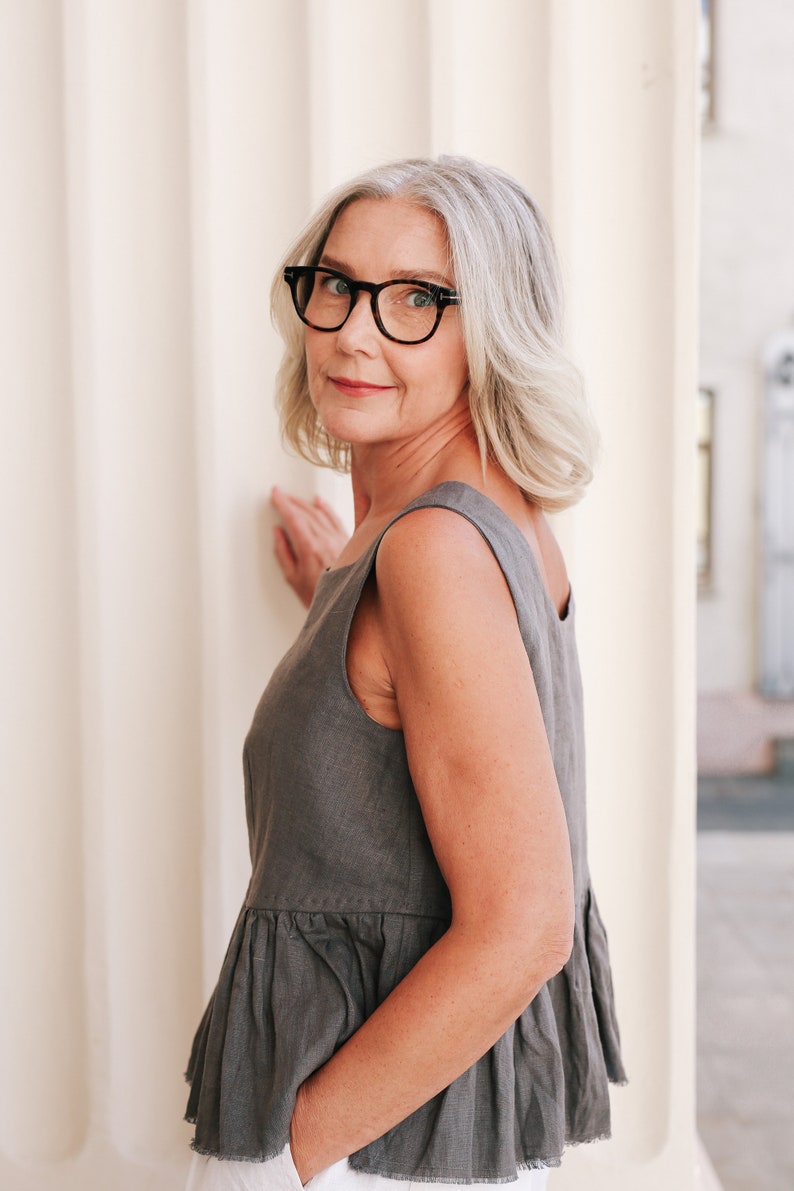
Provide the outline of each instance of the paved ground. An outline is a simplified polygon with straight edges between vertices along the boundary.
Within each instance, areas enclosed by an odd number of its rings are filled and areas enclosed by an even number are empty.
[[[794,773],[773,778],[710,778],[699,781],[698,823],[698,1125],[701,1136],[725,1191],[794,1191]]]

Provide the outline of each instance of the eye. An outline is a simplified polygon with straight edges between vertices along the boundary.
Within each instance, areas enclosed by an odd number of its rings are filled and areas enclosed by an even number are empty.
[[[334,276],[326,276],[321,283],[324,291],[334,296],[349,296],[351,291],[349,281],[345,278]]]
[[[406,293],[404,297],[405,304],[409,307],[416,308],[427,308],[435,305],[435,300],[433,295],[430,291],[422,289],[415,289]]]

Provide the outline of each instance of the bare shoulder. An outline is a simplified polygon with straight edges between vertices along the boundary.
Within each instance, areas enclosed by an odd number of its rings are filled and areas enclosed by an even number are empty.
[[[493,591],[502,588],[507,592],[507,585],[499,565],[489,545],[475,525],[464,516],[451,509],[433,506],[416,509],[403,516],[388,529],[379,548],[376,566],[379,589],[390,592],[412,591],[419,585],[430,585],[429,595],[472,592],[482,583]]]
[[[414,510],[392,525],[381,543],[376,564],[376,580],[378,615],[384,637],[384,651],[392,665],[411,654],[422,657],[429,666],[444,653],[455,657],[460,665],[487,642],[497,650],[520,648],[521,642],[515,608],[506,578],[488,543],[470,521],[452,510],[434,507]]]
[[[378,549],[375,571],[362,592],[348,637],[347,664],[348,680],[360,704],[371,718],[389,728],[404,728],[405,692],[400,707],[397,698],[399,675],[410,676],[409,687],[419,690],[419,673],[433,671],[437,680],[449,658],[455,658],[456,672],[452,680],[458,682],[466,669],[477,668],[471,650],[486,637],[482,630],[487,617],[489,645],[494,643],[501,623],[513,649],[518,648],[516,616],[506,582],[486,540],[468,520],[450,509],[433,507],[414,510],[394,523],[386,533]]]
[[[504,596],[504,609],[514,610],[507,582],[489,544],[474,524],[463,515],[445,507],[432,506],[416,509],[403,516],[389,528],[380,546],[377,565],[378,584],[414,594],[421,585],[430,585],[431,590],[456,592],[456,598],[474,599],[479,591],[483,598],[495,600],[498,592]],[[561,616],[569,600],[570,585],[562,552],[550,526],[539,507],[527,504],[521,496],[520,502],[497,502],[525,539],[534,556],[548,595]]]

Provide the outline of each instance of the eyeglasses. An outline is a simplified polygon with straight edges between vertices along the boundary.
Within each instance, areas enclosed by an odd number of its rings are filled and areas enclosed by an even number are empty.
[[[400,344],[419,344],[429,339],[437,329],[445,307],[460,304],[460,296],[454,289],[415,279],[395,279],[379,284],[353,280],[337,270],[308,266],[294,266],[285,269],[283,276],[290,288],[296,312],[303,322],[314,329],[327,332],[338,331],[345,324],[362,290],[369,294],[372,313],[378,329],[387,338]]]

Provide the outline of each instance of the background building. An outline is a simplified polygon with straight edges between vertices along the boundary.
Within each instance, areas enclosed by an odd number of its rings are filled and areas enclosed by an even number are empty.
[[[700,507],[698,629],[699,757],[701,772],[736,772],[769,769],[774,761],[774,740],[794,739],[794,141],[794,73],[791,68],[794,39],[794,8],[785,0],[712,0],[712,94],[705,111],[702,153],[702,200],[700,394]]]

